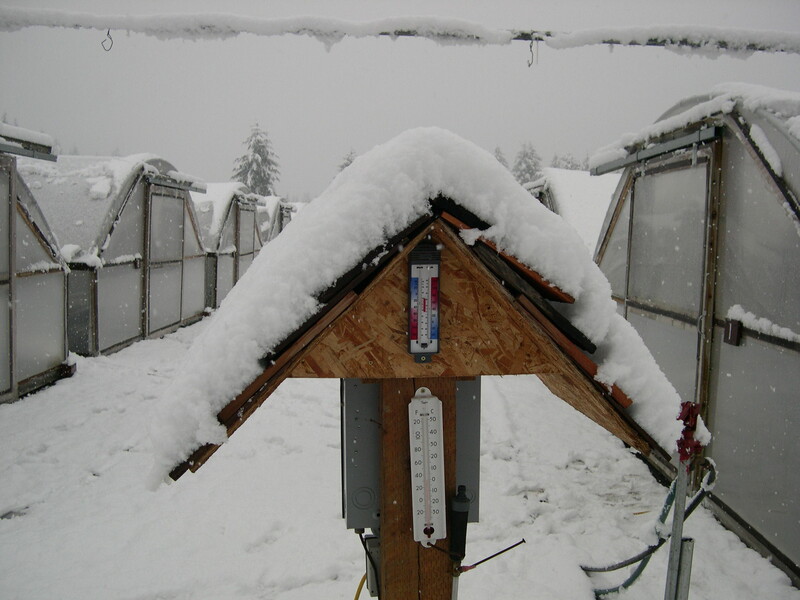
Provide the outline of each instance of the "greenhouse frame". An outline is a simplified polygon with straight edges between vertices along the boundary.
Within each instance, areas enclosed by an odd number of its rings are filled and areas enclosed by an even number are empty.
[[[74,367],[69,364],[67,346],[66,323],[67,267],[60,255],[53,235],[31,192],[17,171],[17,158],[12,154],[22,154],[42,159],[55,160],[48,147],[26,152],[24,147],[4,144],[0,151],[0,194],[3,208],[0,212],[0,276],[0,304],[7,309],[0,312],[0,402],[10,402],[74,372]]]
[[[668,111],[649,129],[619,145],[615,157],[594,167],[594,174],[624,168],[620,184],[609,208],[594,258],[608,278],[620,312],[633,324],[684,401],[697,401],[714,438],[705,453],[717,463],[721,477],[712,495],[712,507],[720,520],[783,568],[797,584],[800,580],[800,502],[796,491],[800,488],[800,446],[795,429],[800,423],[800,269],[800,140],[796,134],[800,100],[796,94],[733,84],[707,96],[687,99]]]
[[[205,303],[208,308],[217,308],[231,289],[247,270],[262,246],[261,233],[257,216],[257,195],[251,194],[245,185],[236,182],[209,183],[205,194],[191,193],[192,199],[207,253]]]
[[[70,270],[68,280],[68,341],[70,350],[85,356],[113,352],[137,340],[166,333],[202,318],[205,306],[205,257],[188,189],[202,190],[202,185],[175,170],[170,163],[151,155],[136,155],[123,158],[62,156],[55,165],[42,166],[26,159],[20,166],[20,172],[31,187],[36,189],[42,209],[52,226]]]

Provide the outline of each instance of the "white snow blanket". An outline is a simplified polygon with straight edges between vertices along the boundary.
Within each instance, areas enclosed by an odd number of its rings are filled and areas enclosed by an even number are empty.
[[[635,402],[629,412],[666,450],[673,450],[682,428],[677,419],[681,400],[633,328],[617,314],[607,280],[592,261],[578,232],[535,200],[491,154],[445,130],[432,127],[409,130],[358,158],[274,240],[265,247],[213,316],[208,328],[191,348],[183,370],[164,395],[160,416],[154,422],[152,434],[156,455],[155,478],[160,479],[204,443],[224,443],[227,434],[215,415],[262,371],[258,361],[320,309],[316,297],[375,248],[430,211],[430,199],[440,194],[451,198],[492,226],[480,233],[576,298],[566,309],[567,317],[599,347],[593,358],[599,363],[598,380],[608,385],[616,383]],[[707,442],[708,433],[702,425],[699,436]]]
[[[0,406],[0,598],[34,600],[351,600],[365,568],[364,552],[356,536],[346,529],[341,514],[339,401],[337,380],[288,379],[202,470],[202,474],[149,492],[142,483],[152,461],[146,429],[160,403],[164,383],[179,373],[187,348],[210,323],[210,318],[160,339],[143,340],[110,356],[77,358],[77,374],[18,402]],[[619,584],[625,573],[585,576],[579,564],[607,564],[635,555],[657,539],[653,529],[666,491],[620,441],[554,396],[534,376],[484,377],[482,385],[480,522],[469,524],[466,564],[471,564],[523,538],[528,543],[460,577],[458,600],[513,599],[538,600],[595,600],[591,588]],[[800,592],[782,572],[744,545],[701,506],[686,523],[685,534],[695,539],[690,600],[800,600]],[[663,597],[668,551],[662,547],[636,584],[616,600],[650,600]],[[570,445],[563,444],[564,432],[571,432]]]

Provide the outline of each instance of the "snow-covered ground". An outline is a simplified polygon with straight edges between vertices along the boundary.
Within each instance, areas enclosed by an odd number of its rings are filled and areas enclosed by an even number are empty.
[[[175,374],[190,343],[208,323],[203,322],[159,340],[144,341],[109,357],[78,359],[78,374],[15,404],[0,407],[0,599],[123,600],[352,598],[365,567],[361,544],[340,518],[339,415],[337,380],[288,380],[199,472],[151,492],[145,483],[153,462],[148,427],[166,385]],[[461,599],[505,598],[591,600],[591,584],[578,565],[611,562],[636,553],[653,540],[653,526],[666,491],[621,443],[552,395],[533,377],[483,378],[481,523],[469,525],[466,565],[525,537],[528,543],[461,576]],[[791,587],[786,577],[700,510],[687,523],[687,534],[696,538],[691,600],[800,600],[800,591]],[[636,585],[618,597],[624,600],[662,598],[667,550],[661,549]]]

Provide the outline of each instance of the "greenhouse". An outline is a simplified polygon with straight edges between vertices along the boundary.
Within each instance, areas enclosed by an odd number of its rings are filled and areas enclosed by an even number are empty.
[[[714,437],[705,454],[717,462],[721,476],[712,498],[718,517],[790,573],[797,583],[800,558],[800,529],[798,500],[800,449],[795,428],[800,420],[800,301],[800,206],[797,201],[800,190],[800,95],[757,87],[729,84],[706,96],[688,99],[678,104],[647,129],[599,152],[593,160],[595,174],[624,168],[621,184],[607,213],[595,259],[609,279],[619,311],[634,325],[683,399],[697,401]]]
[[[0,193],[4,208],[0,212],[0,292],[0,300],[7,310],[0,311],[0,402],[11,401],[71,373],[72,369],[67,363],[66,322],[66,286],[67,268],[59,253],[53,235],[30,190],[18,174],[16,153],[54,160],[49,148],[22,141],[26,137],[21,130],[9,133],[4,125],[0,150]]]
[[[620,179],[619,174],[611,173],[593,177],[586,171],[549,167],[542,170],[543,176],[535,182],[526,186],[536,198],[548,208],[563,218],[578,231],[590,252],[593,252],[597,243],[603,220]]]
[[[20,161],[20,173],[36,194],[43,212],[52,226],[70,270],[68,280],[68,340],[70,350],[85,355],[111,352],[139,339],[164,333],[202,317],[205,306],[205,258],[188,190],[202,188],[163,159],[148,155],[121,157],[60,156],[57,163],[44,165],[26,158]]]
[[[192,192],[191,196],[207,252],[205,306],[216,309],[233,286],[246,271],[261,248],[262,242],[260,229],[258,225],[256,200],[260,197],[250,193],[244,184],[233,182],[226,183],[209,183],[205,194]]]

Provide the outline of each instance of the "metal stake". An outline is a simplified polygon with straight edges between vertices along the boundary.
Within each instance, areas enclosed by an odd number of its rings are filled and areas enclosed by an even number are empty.
[[[688,480],[688,464],[681,462],[679,466],[676,480],[675,497],[673,508],[673,518],[668,567],[664,600],[680,600],[678,593],[678,583],[683,567],[690,572],[692,564],[683,565],[682,547],[683,543],[682,537]],[[688,581],[686,594],[685,599],[688,595]],[[691,562],[691,551],[688,556]]]

